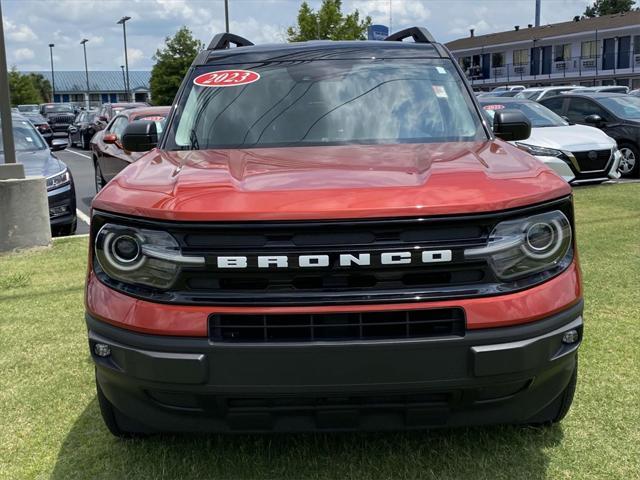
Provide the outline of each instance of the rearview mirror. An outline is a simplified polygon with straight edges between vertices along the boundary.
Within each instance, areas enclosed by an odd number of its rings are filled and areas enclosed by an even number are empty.
[[[156,147],[158,142],[158,137],[156,125],[155,121],[143,120],[135,121],[127,125],[122,135],[122,145],[125,150],[133,152],[146,152]]]
[[[603,121],[602,117],[596,114],[593,114],[586,117],[585,120],[586,123],[596,125],[600,125]]]
[[[60,151],[65,149],[68,147],[68,143],[66,140],[60,139],[53,139],[50,146],[51,151]]]
[[[521,111],[513,109],[506,109],[504,110],[496,111],[493,122],[493,130],[495,135],[499,138],[506,141],[515,141],[528,139],[531,133],[531,123]]]

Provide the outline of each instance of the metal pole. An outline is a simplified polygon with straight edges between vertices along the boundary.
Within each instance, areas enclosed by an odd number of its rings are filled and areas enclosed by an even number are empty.
[[[86,83],[87,91],[86,96],[87,94],[86,107],[88,111],[90,107],[90,88],[88,72],[87,55],[86,48],[86,44],[88,41],[88,39],[84,39],[80,42],[83,46],[84,54],[85,69]]]
[[[4,163],[16,164],[15,148],[12,127],[12,119],[10,99],[8,71],[7,70],[6,55],[1,5],[0,2],[0,118],[2,129],[2,133],[4,156]]]
[[[126,86],[125,69],[124,71],[125,67],[126,66],[122,65],[120,67],[122,72],[123,82],[123,88],[126,95],[127,84]]]
[[[392,0],[389,0],[389,33],[392,33]]]
[[[50,53],[51,70],[52,82],[52,95],[51,102],[55,103],[55,79],[54,70],[53,55],[52,51],[55,44],[51,43],[50,45],[49,43]]]
[[[124,15],[116,24],[122,24],[123,28],[124,48],[125,65],[126,73],[126,97],[128,101],[131,101],[130,92],[129,74],[128,61],[127,45],[126,30],[126,22],[132,18]]]
[[[229,17],[228,4],[228,0],[224,0],[225,18],[225,29],[226,33],[229,33]]]
[[[535,19],[535,26],[538,27],[540,26],[541,18],[541,0],[536,0]]]

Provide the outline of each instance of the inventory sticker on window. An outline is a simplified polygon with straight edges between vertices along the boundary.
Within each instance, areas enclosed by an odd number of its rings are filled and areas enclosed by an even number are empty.
[[[194,84],[203,87],[229,87],[249,84],[255,82],[260,79],[260,74],[254,71],[242,70],[220,70],[199,75],[194,80]]]
[[[444,86],[438,85],[433,85],[432,87],[435,94],[438,98],[448,98],[448,96]]]
[[[483,109],[486,110],[492,111],[496,110],[500,110],[505,108],[505,106],[500,104],[495,104],[493,105],[487,105],[483,106]]]

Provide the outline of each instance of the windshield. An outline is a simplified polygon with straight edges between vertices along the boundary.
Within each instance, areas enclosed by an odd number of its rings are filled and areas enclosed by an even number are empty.
[[[273,62],[235,68],[232,78],[254,79],[241,85],[218,87],[201,86],[194,83],[195,78],[226,67],[200,67],[196,69],[190,82],[190,90],[181,98],[177,118],[167,136],[167,149],[249,148],[258,147],[325,145],[470,141],[487,138],[478,115],[459,75],[449,60],[421,60],[408,62],[398,60],[368,59],[364,60],[320,60],[309,62]]]
[[[18,107],[17,107],[20,112],[38,112],[38,105],[18,105]]]
[[[521,111],[527,117],[531,123],[533,128],[537,128],[563,126],[569,125],[569,123],[559,116],[547,108],[540,104],[532,102],[512,102],[506,103],[492,102],[490,103],[482,102],[483,107],[492,121],[496,111],[504,109],[513,109]]]
[[[539,94],[540,94],[541,90],[536,90],[532,91],[520,91],[515,97],[515,98],[519,98],[531,100],[535,99]]]
[[[69,105],[45,105],[44,108],[44,112],[47,113],[73,113],[73,108]]]
[[[616,116],[627,119],[633,119],[635,120],[640,119],[640,98],[638,97],[626,95],[599,98],[599,101],[607,108],[613,112]]]
[[[157,133],[160,134],[164,130],[164,126],[166,121],[166,115],[158,114],[151,115],[136,117],[136,121],[139,120],[153,121],[155,124]]]
[[[31,123],[25,120],[26,121],[15,121],[12,123],[13,127],[13,134],[16,151],[29,151],[42,150],[48,148],[39,134],[35,130]],[[0,152],[4,154],[4,146],[1,133],[2,129],[0,126]]]

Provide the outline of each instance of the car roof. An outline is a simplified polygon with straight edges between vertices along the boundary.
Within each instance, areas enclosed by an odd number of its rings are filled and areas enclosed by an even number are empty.
[[[419,43],[395,41],[345,41],[315,40],[313,41],[256,45],[216,50],[204,50],[196,58],[193,65],[203,65],[221,63],[249,63],[272,60],[285,61],[348,59],[362,59],[374,57],[381,58],[443,58],[438,49],[439,44],[429,43]]]
[[[627,94],[612,92],[603,92],[589,91],[575,90],[563,94],[562,97],[579,97],[595,99],[603,98],[618,97],[623,97],[625,98],[629,95]],[[556,97],[549,97],[552,98],[558,98]],[[546,98],[542,101],[547,100]]]
[[[494,97],[486,96],[484,97],[479,97],[478,100],[481,104],[488,103],[531,103],[538,103],[531,100],[523,98],[505,97]]]
[[[130,109],[121,112],[117,115],[128,117],[130,119],[134,119],[138,117],[145,116],[160,115],[164,115],[168,114],[171,108],[170,106],[160,106],[150,107],[142,107]]]

